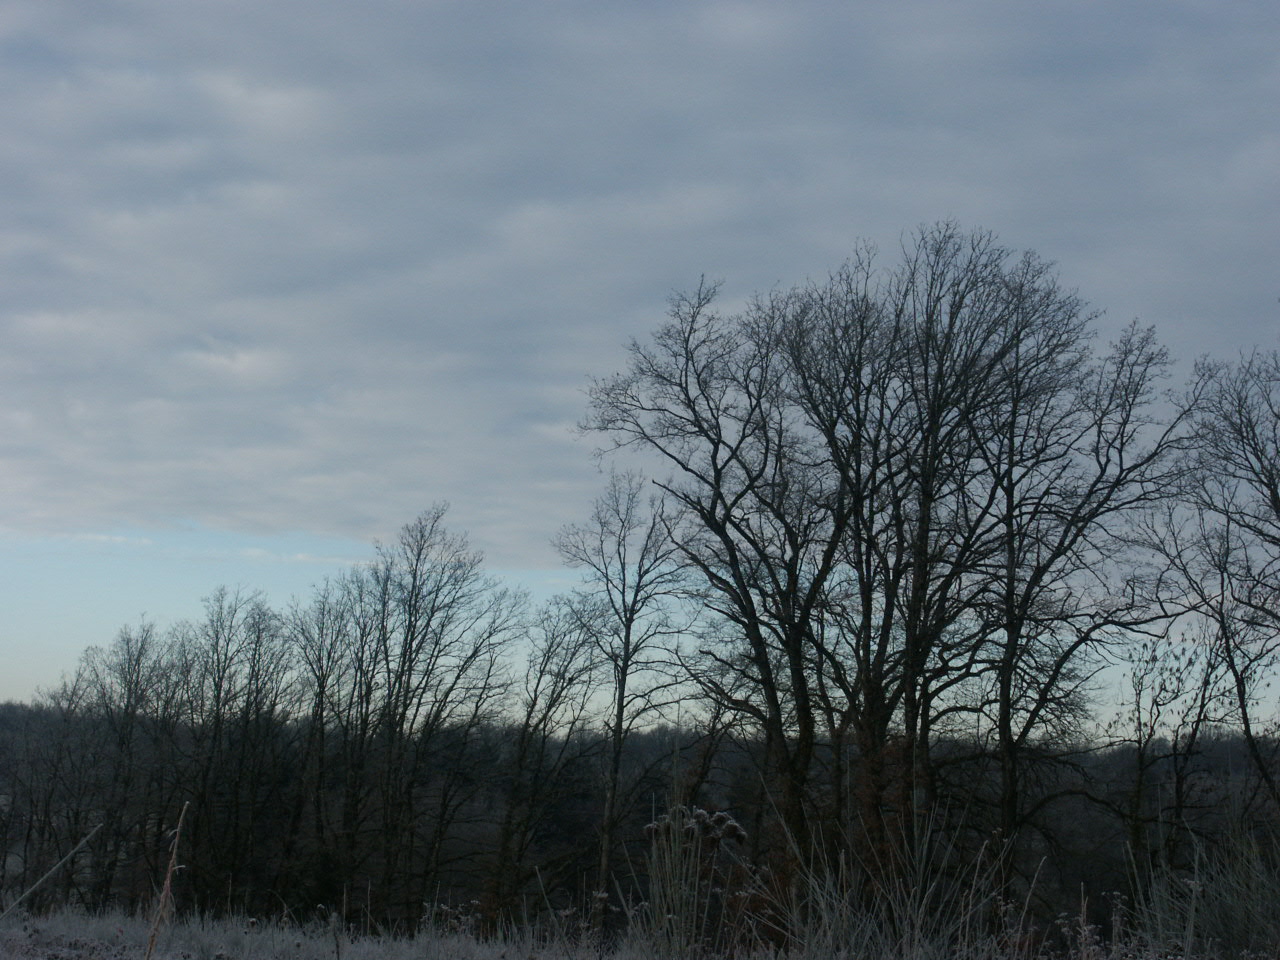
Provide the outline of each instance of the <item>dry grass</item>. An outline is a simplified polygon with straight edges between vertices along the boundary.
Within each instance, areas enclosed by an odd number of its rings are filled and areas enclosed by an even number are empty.
[[[514,930],[497,939],[485,940],[466,934],[426,931],[413,938],[375,937],[321,923],[300,926],[275,921],[174,919],[161,930],[152,960],[653,960],[664,957],[724,956],[702,945],[692,944],[681,954],[667,939],[634,938],[605,950],[588,941],[540,940],[528,931]],[[738,960],[788,957],[792,960],[1174,960],[1227,960],[1241,955],[1201,942],[1186,953],[1175,943],[1159,943],[1133,932],[1118,943],[1104,943],[1095,929],[1075,919],[1063,919],[1061,944],[1050,952],[1038,952],[996,933],[956,928],[955,921],[918,917],[915,931],[907,936],[886,931],[874,917],[832,905],[832,915],[815,917],[814,924],[783,953],[771,952],[762,945],[732,954]],[[0,929],[0,957],[28,960],[143,960],[147,953],[151,924],[147,918],[111,914],[91,915],[65,909],[42,918],[10,917]],[[1253,958],[1278,956],[1272,950],[1251,953]]]
[[[567,957],[563,949],[539,950],[514,938],[498,942],[485,942],[465,935],[427,934],[411,939],[362,936],[324,924],[299,926],[246,919],[217,921],[175,918],[160,931],[154,947],[149,947],[151,926],[147,919],[110,914],[92,916],[66,909],[49,916],[7,923],[0,931],[0,956],[49,960],[142,960],[152,948],[154,960],[430,960],[434,958],[464,960],[518,960]]]
[[[1115,933],[1109,942],[1082,916],[1062,916],[1048,938],[1032,930],[1026,909],[998,901],[994,874],[982,866],[969,872],[947,869],[949,852],[940,847],[916,863],[898,864],[868,898],[865,873],[827,867],[800,874],[785,892],[771,890],[736,854],[737,825],[716,815],[680,808],[651,827],[649,902],[629,905],[629,936],[605,948],[582,929],[514,927],[489,940],[448,925],[425,925],[415,938],[367,936],[336,918],[297,925],[286,918],[221,920],[168,914],[173,903],[162,890],[152,916],[89,915],[69,909],[35,919],[17,910],[0,919],[0,956],[36,960],[495,960],[756,960],[1197,960],[1253,960],[1280,956],[1280,919],[1275,906],[1280,885],[1276,842],[1246,838],[1198,861],[1194,871],[1156,872],[1137,879],[1141,895],[1119,912]],[[763,935],[785,929],[786,939]]]

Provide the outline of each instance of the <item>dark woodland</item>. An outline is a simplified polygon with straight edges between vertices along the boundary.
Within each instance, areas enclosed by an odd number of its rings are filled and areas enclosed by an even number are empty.
[[[410,933],[426,924],[488,933],[513,923],[546,923],[610,938],[645,916],[673,940],[721,950],[785,944],[831,903],[879,905],[883,924],[907,922],[894,905],[944,903],[950,891],[982,890],[979,922],[998,925],[1011,908],[1046,940],[1062,913],[1083,914],[1106,937],[1124,917],[1200,912],[1202,940],[1239,951],[1280,946],[1280,920],[1248,890],[1280,889],[1280,768],[1272,682],[1280,648],[1280,353],[1258,351],[1198,365],[1177,382],[1154,330],[1131,325],[1103,344],[1094,313],[1036,255],[1006,250],[991,235],[944,224],[917,231],[890,262],[861,249],[834,275],[721,312],[714,283],[673,298],[665,324],[631,345],[625,369],[593,382],[583,425],[610,467],[601,497],[555,539],[564,561],[582,574],[580,588],[540,604],[497,581],[436,505],[360,564],[279,610],[250,588],[214,590],[190,623],[130,625],[32,703],[0,707],[0,890],[11,901],[75,851],[27,900],[28,908],[147,909],[164,881],[179,812],[187,806],[172,897],[182,911],[307,919],[335,914],[369,929]]]

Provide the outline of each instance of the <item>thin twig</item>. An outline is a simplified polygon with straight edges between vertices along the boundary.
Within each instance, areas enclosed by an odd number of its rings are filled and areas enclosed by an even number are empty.
[[[39,887],[74,856],[80,849],[86,845],[101,828],[102,823],[92,829],[74,848],[30,887],[12,904],[0,914],[0,922]]]

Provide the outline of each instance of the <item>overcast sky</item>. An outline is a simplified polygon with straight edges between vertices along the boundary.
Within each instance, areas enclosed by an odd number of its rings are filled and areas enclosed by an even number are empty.
[[[582,518],[601,483],[588,441],[574,437],[588,379],[620,367],[626,342],[661,322],[669,293],[722,278],[728,300],[828,273],[864,238],[892,255],[904,231],[945,218],[996,231],[1003,243],[1056,261],[1064,284],[1104,311],[1103,340],[1133,318],[1155,325],[1185,369],[1196,355],[1280,345],[1280,7],[1272,0],[933,0],[741,2],[330,0],[9,0],[0,11],[0,649],[0,697],[25,698],[143,613],[163,623],[200,612],[200,598],[221,583],[263,588],[278,605],[371,552],[369,546],[439,499],[501,574],[537,587],[564,577],[547,542],[561,524]]]

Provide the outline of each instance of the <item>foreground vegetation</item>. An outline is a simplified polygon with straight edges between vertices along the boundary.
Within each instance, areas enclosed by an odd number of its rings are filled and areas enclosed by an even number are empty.
[[[1149,953],[1237,956],[1280,950],[1280,938],[1261,901],[1275,891],[1280,782],[1272,682],[1280,649],[1280,353],[1199,364],[1183,390],[1162,393],[1170,365],[1153,331],[1131,326],[1100,350],[1089,313],[1040,260],[945,224],[918,232],[889,270],[864,250],[827,281],[760,297],[735,314],[718,313],[712,285],[673,300],[668,322],[632,348],[627,369],[593,384],[585,428],[652,476],[616,471],[585,521],[563,529],[555,544],[583,577],[580,589],[539,606],[485,574],[482,559],[433,507],[362,564],[279,610],[248,589],[213,591],[199,620],[168,626],[133,624],[35,703],[0,709],[0,892],[34,910],[151,911],[162,888],[189,916],[271,918],[393,937],[438,930],[670,953],[917,956]],[[181,870],[168,868],[182,809]]]
[[[260,917],[170,916],[163,901],[149,915],[64,908],[35,916],[13,914],[0,920],[0,950],[6,956],[69,960],[309,960],[443,958],[494,960],[511,957],[651,960],[715,956],[882,960],[1147,960],[1276,956],[1280,924],[1274,909],[1274,892],[1280,888],[1280,867],[1249,842],[1203,862],[1192,878],[1171,873],[1150,876],[1137,902],[1115,894],[1109,931],[1090,921],[1087,901],[1073,914],[1062,913],[1046,928],[1038,926],[1029,904],[1002,901],[988,886],[991,877],[973,876],[969,886],[940,884],[930,864],[911,864],[893,883],[880,887],[876,900],[857,907],[827,872],[806,875],[790,903],[757,903],[708,927],[710,889],[687,873],[689,855],[698,860],[697,844],[672,843],[671,835],[656,838],[650,862],[657,887],[653,904],[640,905],[626,930],[609,936],[563,913],[485,929],[478,914],[455,910],[434,913],[409,930],[381,933],[366,915],[362,924],[344,920],[336,910],[304,922],[286,912]],[[788,932],[785,938],[742,936],[753,923],[777,930],[779,922]]]

